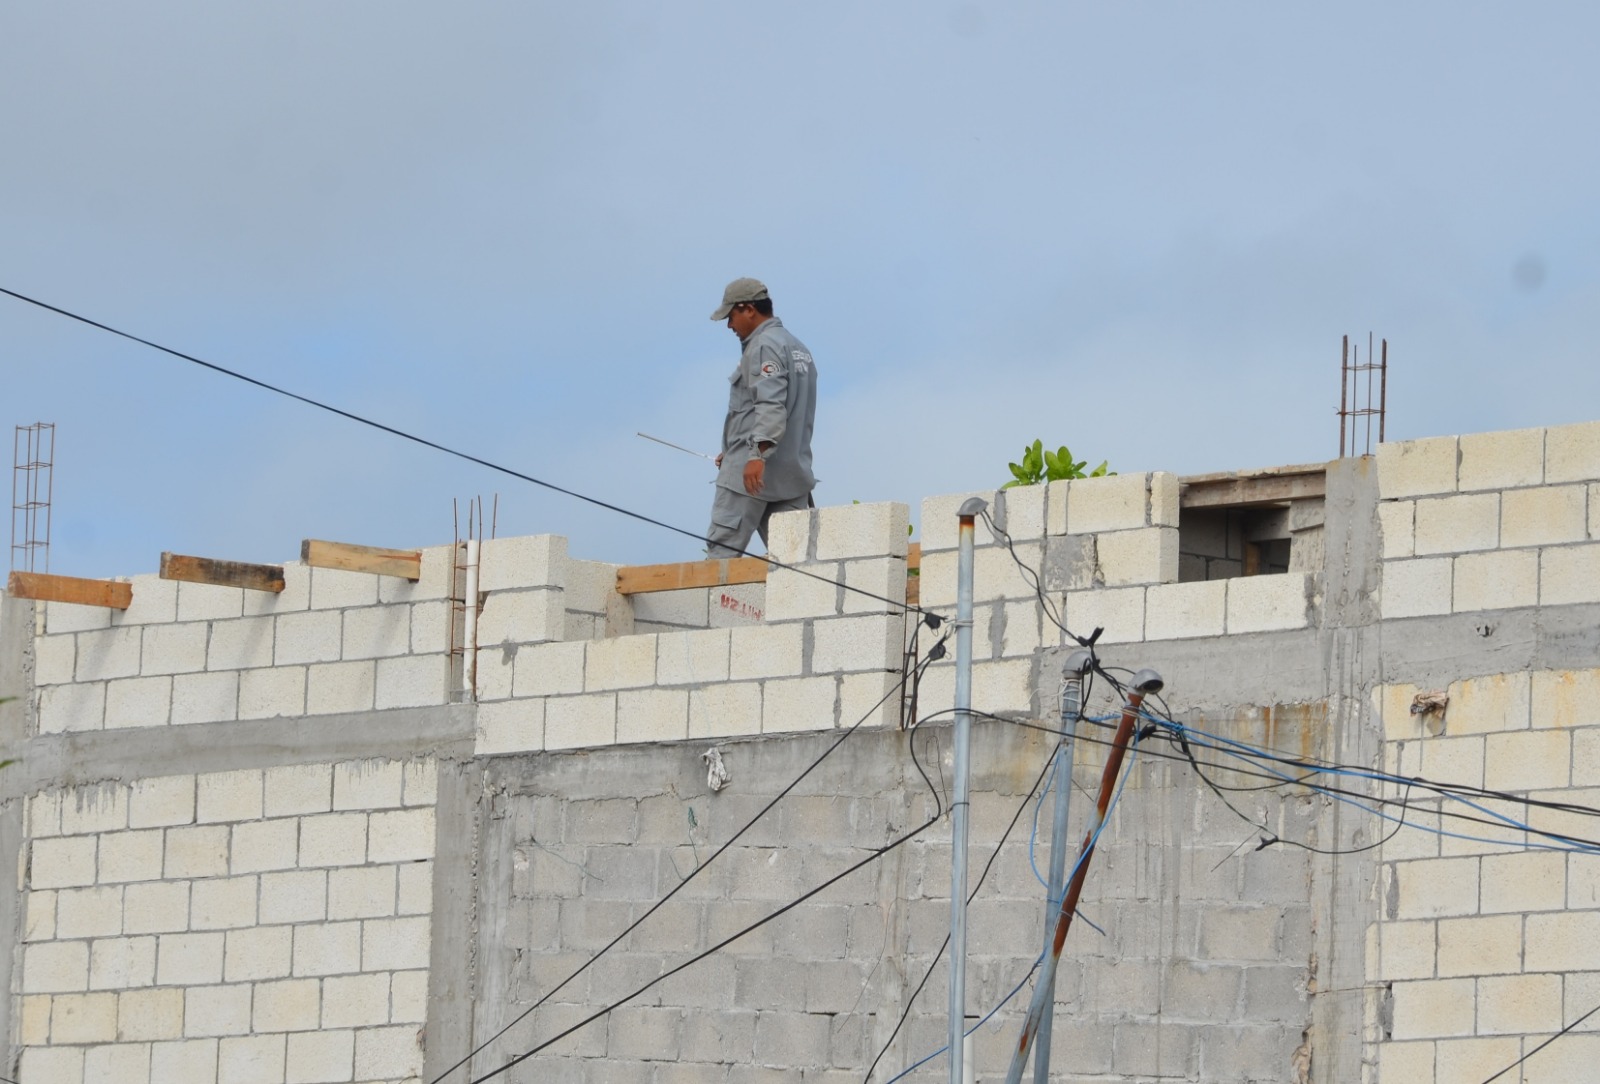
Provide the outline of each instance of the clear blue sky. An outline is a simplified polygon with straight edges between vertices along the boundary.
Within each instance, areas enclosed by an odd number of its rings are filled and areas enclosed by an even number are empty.
[[[636,439],[638,429],[714,452],[736,341],[707,317],[728,278],[762,276],[787,324],[813,349],[823,382],[816,437],[820,503],[905,499],[995,485],[1034,436],[1120,469],[1194,473],[1324,460],[1336,453],[1339,337],[1388,337],[1392,439],[1600,418],[1600,7],[1592,3],[845,3],[164,3],[6,4],[0,21],[0,285],[687,528],[703,528],[710,498],[706,464]],[[58,423],[52,571],[96,577],[154,571],[161,550],[256,562],[294,557],[304,536],[406,548],[450,541],[451,499],[500,493],[500,533],[566,533],[577,555],[634,563],[695,557],[686,540],[398,441],[0,297],[0,425]]]

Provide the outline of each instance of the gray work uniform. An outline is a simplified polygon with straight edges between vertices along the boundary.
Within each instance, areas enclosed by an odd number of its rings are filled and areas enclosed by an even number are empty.
[[[738,556],[748,545],[752,534],[758,532],[765,543],[768,521],[774,512],[810,507],[814,481],[811,444],[816,404],[817,373],[811,354],[775,317],[765,320],[745,341],[738,366],[730,377],[729,405],[723,431],[722,458],[708,534],[708,557]],[[774,443],[767,457],[761,494],[753,496],[744,491],[743,472],[758,442]]]

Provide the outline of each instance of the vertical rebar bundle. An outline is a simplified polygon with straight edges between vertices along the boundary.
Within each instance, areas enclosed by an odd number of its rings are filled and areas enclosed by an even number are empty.
[[[14,441],[14,455],[11,551],[11,571],[48,572],[51,528],[51,504],[53,488],[54,423],[39,422],[28,426],[17,426]]]
[[[1387,340],[1381,340],[1380,360],[1374,364],[1372,336],[1370,332],[1366,363],[1361,363],[1359,345],[1353,351],[1347,334],[1342,340],[1340,426],[1340,457],[1371,454],[1373,447],[1372,435],[1373,417],[1377,419],[1377,443],[1384,443],[1385,436],[1387,368]],[[1374,385],[1375,373],[1378,384],[1374,406]],[[1362,451],[1357,451],[1358,441]]]

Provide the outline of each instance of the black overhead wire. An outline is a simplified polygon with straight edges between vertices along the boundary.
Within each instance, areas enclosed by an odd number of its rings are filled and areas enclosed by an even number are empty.
[[[526,1018],[628,936],[728,849],[771,810],[863,725],[880,706],[904,686],[908,679],[905,675],[854,723],[844,730],[837,739],[707,858],[644,912],[581,965],[493,1035],[483,1041],[433,1079],[429,1084],[439,1084]],[[934,794],[935,807],[934,822],[943,814],[938,792],[917,759],[913,742],[911,750],[913,762],[918,772]],[[914,667],[912,673],[918,678],[932,659],[924,659]],[[940,648],[949,633],[948,628],[930,651]],[[619,1005],[647,989],[651,983],[632,994]],[[752,926],[734,936],[733,940],[756,927]],[[756,924],[758,926],[776,915],[771,915]],[[490,1077],[477,1078],[484,1081]]]
[[[694,532],[502,465],[284,388],[127,332],[76,313],[0,286],[0,293],[86,325],[129,340],[224,375],[431,449],[689,538],[710,546],[710,540]],[[917,605],[909,605],[806,569],[778,561],[768,555],[741,550],[742,555],[762,559],[771,567],[793,572],[842,587],[847,591],[902,609],[924,614],[931,612]]]

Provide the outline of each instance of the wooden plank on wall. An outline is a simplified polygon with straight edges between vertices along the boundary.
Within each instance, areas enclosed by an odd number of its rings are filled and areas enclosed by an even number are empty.
[[[763,558],[747,557],[653,565],[620,567],[617,572],[617,592],[622,595],[761,582],[766,581],[768,565]]]
[[[1235,507],[1320,497],[1326,493],[1326,473],[1320,469],[1312,473],[1230,478],[1208,478],[1201,480],[1183,480],[1180,495],[1181,508]]]
[[[320,540],[308,539],[302,541],[301,560],[309,566],[359,572],[403,578],[414,582],[420,578],[421,550],[397,550]]]
[[[9,576],[7,591],[13,598],[80,604],[125,610],[132,604],[132,585],[128,583],[71,577],[42,573],[12,571]]]
[[[219,560],[162,552],[159,576],[164,579],[231,587],[273,593],[283,592],[285,586],[283,566]]]

